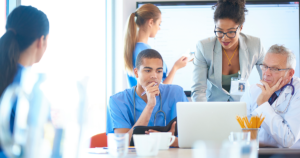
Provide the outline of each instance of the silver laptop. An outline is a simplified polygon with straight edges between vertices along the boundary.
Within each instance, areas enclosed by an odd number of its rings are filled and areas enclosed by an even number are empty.
[[[191,148],[196,140],[201,140],[208,141],[221,142],[228,139],[230,132],[241,132],[241,128],[239,124],[236,119],[236,115],[242,116],[246,116],[246,103],[240,102],[178,102],[177,105],[178,141],[180,148]]]

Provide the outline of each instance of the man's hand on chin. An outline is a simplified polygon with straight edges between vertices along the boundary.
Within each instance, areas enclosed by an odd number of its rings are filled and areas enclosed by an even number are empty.
[[[266,82],[262,80],[259,81],[264,85],[257,84],[257,86],[261,88],[262,92],[261,93],[257,99],[257,105],[259,106],[268,101],[272,95],[272,94],[278,90],[283,86],[284,86],[286,82],[283,82],[282,76],[273,87],[270,87],[267,82]]]

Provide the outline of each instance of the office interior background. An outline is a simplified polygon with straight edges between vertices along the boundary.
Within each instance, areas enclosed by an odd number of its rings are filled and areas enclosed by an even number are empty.
[[[136,10],[136,2],[148,2],[149,0],[88,0],[84,1],[76,0],[1,0],[0,15],[0,36],[5,32],[6,17],[17,5],[31,5],[41,10],[48,16],[50,24],[50,30],[48,47],[42,60],[33,66],[33,69],[38,72],[44,73],[58,85],[65,88],[65,90],[58,89],[54,89],[52,93],[61,94],[61,98],[57,99],[56,106],[68,108],[72,108],[71,104],[74,95],[72,90],[67,88],[68,83],[79,80],[86,77],[88,78],[87,91],[89,111],[89,122],[91,125],[90,135],[105,132],[106,124],[106,108],[110,96],[128,88],[126,73],[124,69],[123,52],[124,33],[129,15]],[[152,2],[173,1],[177,0],[151,0]],[[299,54],[297,54],[297,59],[299,62]],[[200,36],[199,40],[205,38]],[[59,102],[62,100],[68,100],[64,102]],[[297,30],[298,35],[300,30]]]

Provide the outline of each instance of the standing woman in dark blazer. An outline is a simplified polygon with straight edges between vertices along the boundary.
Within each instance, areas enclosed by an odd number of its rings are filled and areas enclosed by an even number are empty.
[[[231,77],[238,77],[238,72],[241,71],[241,78],[247,80],[255,64],[261,77],[262,72],[258,65],[262,63],[264,56],[264,50],[259,38],[241,33],[245,19],[245,13],[247,10],[245,7],[245,0],[218,0],[218,2],[215,6],[214,18],[215,24],[214,31],[216,36],[198,41],[194,61],[193,79],[194,83],[192,87],[192,101],[239,101],[240,97],[230,95]]]

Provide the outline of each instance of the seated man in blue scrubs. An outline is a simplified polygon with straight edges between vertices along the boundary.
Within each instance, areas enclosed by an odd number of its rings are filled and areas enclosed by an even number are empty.
[[[160,54],[156,50],[150,49],[145,49],[137,57],[135,65],[134,73],[138,81],[136,86],[118,93],[110,97],[109,104],[107,108],[107,133],[129,133],[129,140],[131,140],[134,126],[164,126],[177,116],[176,109],[176,102],[189,102],[182,88],[176,85],[160,84],[163,76],[163,60]],[[155,113],[161,109],[165,114],[165,118],[162,112],[158,113],[155,120]],[[177,137],[172,146],[178,146]],[[171,130],[175,130],[175,121],[172,126]]]

